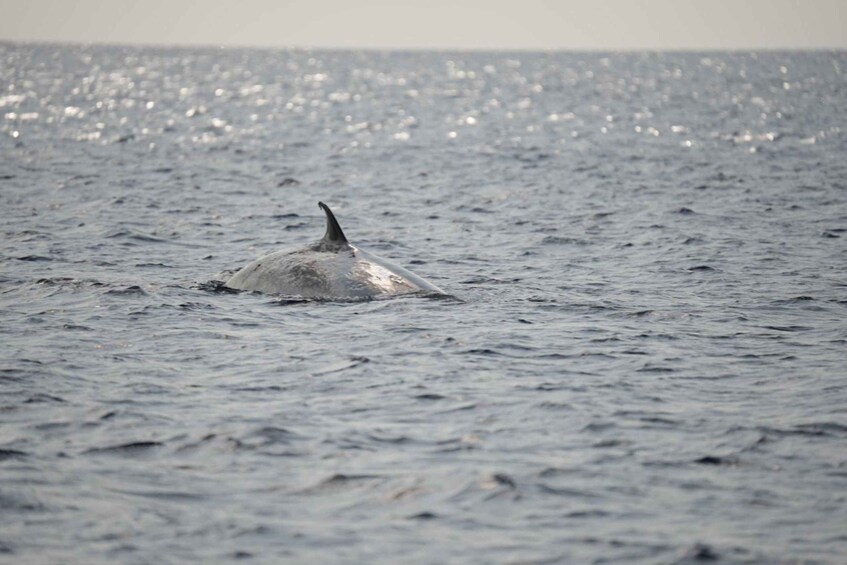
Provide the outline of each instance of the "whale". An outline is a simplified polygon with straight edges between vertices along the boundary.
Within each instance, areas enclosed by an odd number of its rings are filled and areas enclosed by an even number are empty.
[[[296,296],[320,299],[367,299],[421,293],[444,295],[444,291],[429,281],[387,260],[377,256],[349,243],[331,209],[324,202],[318,202],[326,217],[326,231],[322,239],[302,247],[278,251],[259,258],[240,269],[225,282],[224,286],[235,290],[250,291],[274,295]]]

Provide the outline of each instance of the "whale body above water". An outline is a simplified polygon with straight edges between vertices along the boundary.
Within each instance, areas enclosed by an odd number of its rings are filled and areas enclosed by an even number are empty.
[[[445,293],[438,287],[415,274],[384,259],[363,250],[349,243],[330,208],[322,202],[318,205],[326,213],[327,225],[326,232],[322,239],[304,247],[276,252],[262,257],[245,266],[226,281],[225,286],[233,289],[289,296],[300,296],[308,298],[368,298],[416,293]]]

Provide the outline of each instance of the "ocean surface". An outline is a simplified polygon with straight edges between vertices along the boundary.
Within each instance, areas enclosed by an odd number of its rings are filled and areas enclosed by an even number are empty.
[[[2,43],[0,58],[0,563],[399,563],[675,563],[843,564],[847,553],[847,52],[584,53],[408,52],[96,47]],[[331,205],[351,242],[409,268],[447,291],[451,297],[332,302],[221,291],[219,280],[262,254],[315,241],[325,232],[319,199]]]

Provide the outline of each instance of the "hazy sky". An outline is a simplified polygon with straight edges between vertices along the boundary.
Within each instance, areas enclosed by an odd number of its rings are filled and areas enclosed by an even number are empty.
[[[358,0],[0,0],[0,39],[85,42],[326,47],[554,49],[847,48],[847,0]]]

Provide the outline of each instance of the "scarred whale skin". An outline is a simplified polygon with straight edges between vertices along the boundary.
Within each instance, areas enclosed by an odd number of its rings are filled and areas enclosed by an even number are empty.
[[[275,252],[260,258],[242,268],[226,282],[225,286],[233,289],[273,294],[311,298],[367,298],[398,295],[420,292],[444,294],[440,288],[415,274],[384,259],[367,252],[349,243],[329,207],[320,201],[319,206],[325,211],[327,219],[327,232],[320,241],[300,248]]]

